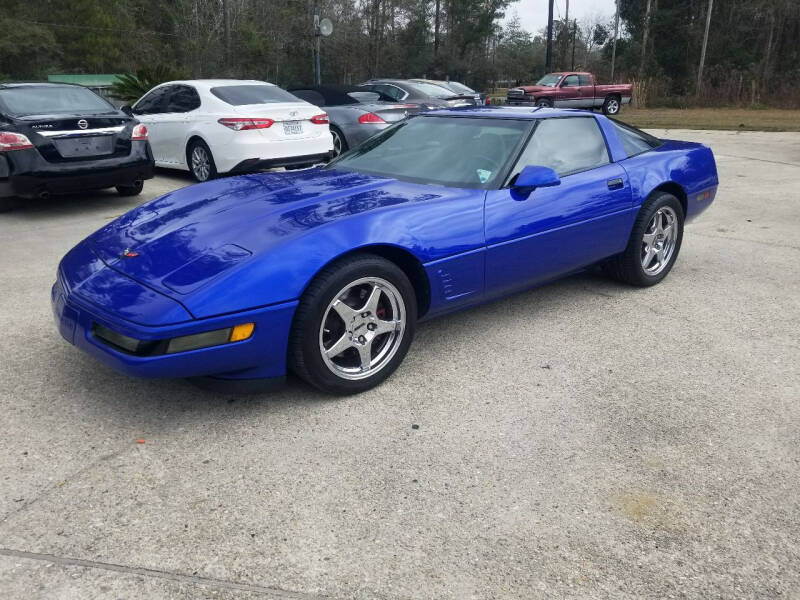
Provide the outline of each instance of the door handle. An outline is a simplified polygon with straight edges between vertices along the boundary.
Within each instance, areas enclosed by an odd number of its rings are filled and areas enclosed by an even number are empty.
[[[614,178],[607,180],[607,185],[608,189],[613,190],[621,189],[625,186],[622,178]]]

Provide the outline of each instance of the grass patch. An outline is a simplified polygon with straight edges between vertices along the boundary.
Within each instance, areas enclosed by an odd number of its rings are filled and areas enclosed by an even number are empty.
[[[662,129],[693,129],[716,130],[761,131],[800,131],[800,110],[773,109],[763,108],[755,109],[733,108],[701,108],[679,109],[666,108],[638,109],[623,107],[617,119],[640,128]]]

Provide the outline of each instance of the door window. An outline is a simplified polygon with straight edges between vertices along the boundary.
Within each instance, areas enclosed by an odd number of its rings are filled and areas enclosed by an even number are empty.
[[[151,91],[142,98],[134,105],[132,110],[136,114],[154,114],[163,112],[164,101],[171,86],[163,86]]]
[[[564,80],[561,87],[578,87],[580,84],[578,75],[568,75]]]
[[[610,159],[604,138],[594,117],[571,117],[569,118],[552,118],[540,120],[532,136],[514,167],[509,180],[516,176],[524,167],[531,165],[550,167],[561,177],[594,168],[610,163]]]
[[[196,90],[189,86],[182,85],[178,86],[171,86],[172,88],[167,101],[165,112],[172,113],[183,113],[192,111],[200,107],[200,98]]]

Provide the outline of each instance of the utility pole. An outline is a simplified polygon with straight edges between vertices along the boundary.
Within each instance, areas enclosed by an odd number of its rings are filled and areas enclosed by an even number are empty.
[[[321,86],[320,46],[320,37],[321,39],[320,27],[319,10],[317,2],[315,0],[313,8],[313,20],[315,40],[315,58],[314,62],[315,70],[315,86]]]
[[[546,56],[546,62],[545,71],[550,73],[552,65],[552,39],[553,17],[554,0],[548,0],[548,20],[547,33]]]
[[[710,25],[710,23],[713,5],[713,0],[709,0],[706,18],[705,28],[703,40],[700,60],[698,72],[696,93],[699,97],[701,90],[703,72],[706,54]]]
[[[440,17],[441,7],[440,0],[436,0],[435,4],[434,33],[434,58],[438,57],[440,42]]]
[[[567,52],[569,48],[570,29],[569,12],[569,0],[565,0],[565,17],[562,26],[562,35],[563,43],[559,45],[559,59],[557,67],[562,69],[567,60]]]
[[[226,74],[230,75],[231,51],[231,44],[229,6],[227,0],[222,0],[223,22],[224,48],[224,62]]]
[[[650,21],[650,17],[652,0],[647,0],[646,9],[644,20],[644,26],[640,61],[638,73],[638,80],[644,79],[644,75],[648,38]]]
[[[572,40],[572,53],[571,66],[571,70],[575,71],[575,49],[577,29],[577,20],[575,19],[573,23]]]
[[[613,43],[612,48],[611,71],[611,83],[614,83],[615,62],[619,25],[619,0],[615,0],[615,5],[616,9],[615,14],[615,21]]]

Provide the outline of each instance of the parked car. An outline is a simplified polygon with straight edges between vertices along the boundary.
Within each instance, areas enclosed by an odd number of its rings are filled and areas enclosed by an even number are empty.
[[[473,96],[476,105],[490,105],[490,98],[488,94],[475,91],[462,83],[455,81],[443,80],[413,79],[410,81],[429,83],[443,87],[450,90],[455,94],[469,96]]]
[[[604,114],[617,115],[621,109],[622,105],[630,103],[632,96],[632,84],[596,85],[593,74],[585,72],[560,72],[547,74],[532,86],[525,86],[509,89],[507,93],[507,105],[533,105],[543,107],[570,108],[601,108]]]
[[[209,80],[170,81],[153,88],[130,108],[130,112],[147,125],[156,165],[190,171],[197,181],[206,181],[220,174],[235,174],[273,167],[292,167],[307,166],[328,159],[333,148],[327,115],[316,107],[267,82],[251,80]]]
[[[356,86],[342,87],[321,86],[319,87],[292,87],[287,90],[299,98],[324,109],[330,119],[330,127],[333,138],[333,154],[337,155],[359,144],[373,135],[392,124],[420,111],[419,104],[399,103],[377,92],[370,92]]]
[[[439,85],[418,81],[394,79],[374,79],[364,83],[360,87],[386,95],[396,101],[419,104],[424,108],[429,110],[462,106],[474,105],[476,102],[472,94],[460,94]]]
[[[152,177],[153,160],[147,140],[147,129],[91,90],[77,85],[45,83],[0,83],[0,206],[11,207],[13,198],[46,197],[53,194],[115,187],[121,195],[135,195],[141,192],[144,180]]]
[[[279,382],[289,369],[325,392],[348,394],[363,391],[385,380],[401,363],[412,341],[417,321],[476,305],[602,263],[613,276],[634,286],[652,286],[665,278],[678,257],[686,221],[694,218],[711,205],[719,183],[712,150],[698,143],[661,140],[597,114],[564,110],[531,111],[483,107],[428,112],[396,124],[320,169],[227,179],[177,190],[137,208],[100,229],[70,251],[61,262],[51,296],[58,326],[65,339],[107,364],[129,374],[153,377],[213,376],[217,382],[252,384],[256,378]]]

